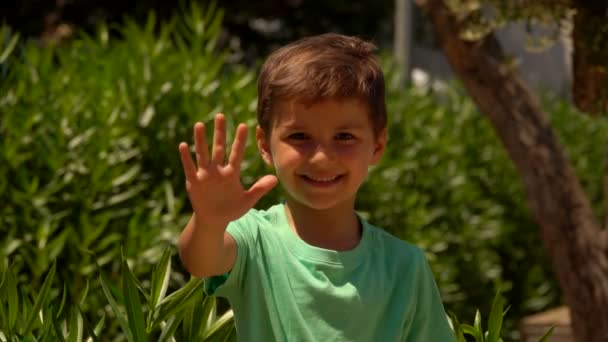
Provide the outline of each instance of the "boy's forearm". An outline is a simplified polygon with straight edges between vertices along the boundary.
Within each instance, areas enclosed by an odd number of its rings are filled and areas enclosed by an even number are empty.
[[[197,221],[194,213],[179,238],[179,251],[181,260],[188,271],[193,275],[197,277],[206,277],[216,275],[222,272],[217,271],[221,266],[221,262],[224,258],[225,251],[224,242],[224,235],[227,225],[220,227],[208,227]]]

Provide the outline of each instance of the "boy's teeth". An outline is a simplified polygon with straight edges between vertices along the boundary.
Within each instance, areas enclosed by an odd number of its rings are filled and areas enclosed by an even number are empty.
[[[318,178],[310,176],[306,176],[309,178],[315,181],[322,182],[329,182],[335,180],[338,176],[323,178]]]

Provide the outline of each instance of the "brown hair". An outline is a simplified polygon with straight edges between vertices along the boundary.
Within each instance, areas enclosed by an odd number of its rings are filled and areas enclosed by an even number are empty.
[[[304,38],[282,47],[271,54],[262,67],[258,81],[258,102],[257,113],[258,123],[265,132],[270,132],[273,116],[273,107],[276,102],[282,100],[294,100],[302,103],[309,104],[326,99],[358,98],[368,105],[371,122],[376,136],[387,124],[384,77],[378,59],[374,54],[376,45],[358,38],[332,33]]]

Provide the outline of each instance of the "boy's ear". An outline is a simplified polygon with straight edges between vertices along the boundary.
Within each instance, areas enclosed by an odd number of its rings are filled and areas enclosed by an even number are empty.
[[[380,132],[379,132],[375,140],[375,146],[372,157],[371,165],[376,165],[381,159],[386,147],[388,137],[387,136],[387,129],[386,127]]]
[[[259,125],[256,128],[256,136],[257,146],[262,158],[267,165],[272,167],[273,165],[272,155],[270,150],[270,146],[269,142],[270,138],[262,129]]]

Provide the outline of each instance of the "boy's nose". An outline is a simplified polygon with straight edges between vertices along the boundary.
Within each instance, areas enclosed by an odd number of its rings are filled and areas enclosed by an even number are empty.
[[[322,144],[318,144],[314,150],[313,150],[311,155],[310,158],[310,162],[313,163],[321,163],[328,162],[332,161],[335,157],[335,156],[332,150],[326,146]]]

